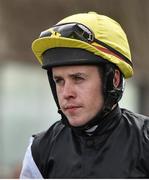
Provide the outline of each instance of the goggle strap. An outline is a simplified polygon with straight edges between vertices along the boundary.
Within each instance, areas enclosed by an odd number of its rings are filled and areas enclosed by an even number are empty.
[[[131,61],[125,56],[118,51],[113,48],[105,43],[95,38],[94,41],[95,42],[100,45],[101,45],[109,50],[121,59],[125,61],[127,63],[132,67],[133,67],[133,65]]]

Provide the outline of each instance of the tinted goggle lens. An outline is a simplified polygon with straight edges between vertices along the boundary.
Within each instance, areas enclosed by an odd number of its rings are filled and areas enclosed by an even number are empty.
[[[61,36],[64,37],[75,39],[81,40],[87,42],[93,42],[94,40],[94,36],[93,32],[83,25],[81,24],[76,24],[72,23],[74,24],[63,24],[54,26],[52,29],[55,33],[60,33]],[[53,33],[47,30],[45,31],[44,31],[40,34],[40,38],[41,37],[51,36]]]

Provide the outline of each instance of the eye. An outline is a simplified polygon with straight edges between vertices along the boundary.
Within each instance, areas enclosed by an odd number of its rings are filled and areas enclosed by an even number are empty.
[[[56,85],[63,85],[64,83],[64,79],[60,78],[54,78],[54,81]]]
[[[79,83],[85,80],[84,77],[76,75],[76,76],[73,77],[74,81],[77,83]]]

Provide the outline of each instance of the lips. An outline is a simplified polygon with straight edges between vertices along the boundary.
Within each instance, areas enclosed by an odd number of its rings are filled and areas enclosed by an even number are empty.
[[[64,111],[74,112],[75,111],[81,108],[81,106],[77,105],[67,105],[63,107]]]

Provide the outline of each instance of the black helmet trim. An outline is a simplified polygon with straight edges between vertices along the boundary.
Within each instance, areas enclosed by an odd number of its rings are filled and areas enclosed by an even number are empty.
[[[75,48],[65,48],[61,47],[63,48],[53,48],[48,50],[43,53],[43,64],[42,68],[45,69],[47,69],[51,67],[63,66],[70,65],[91,65],[105,63],[108,61],[104,59],[98,56],[97,56],[90,52],[83,49]]]

